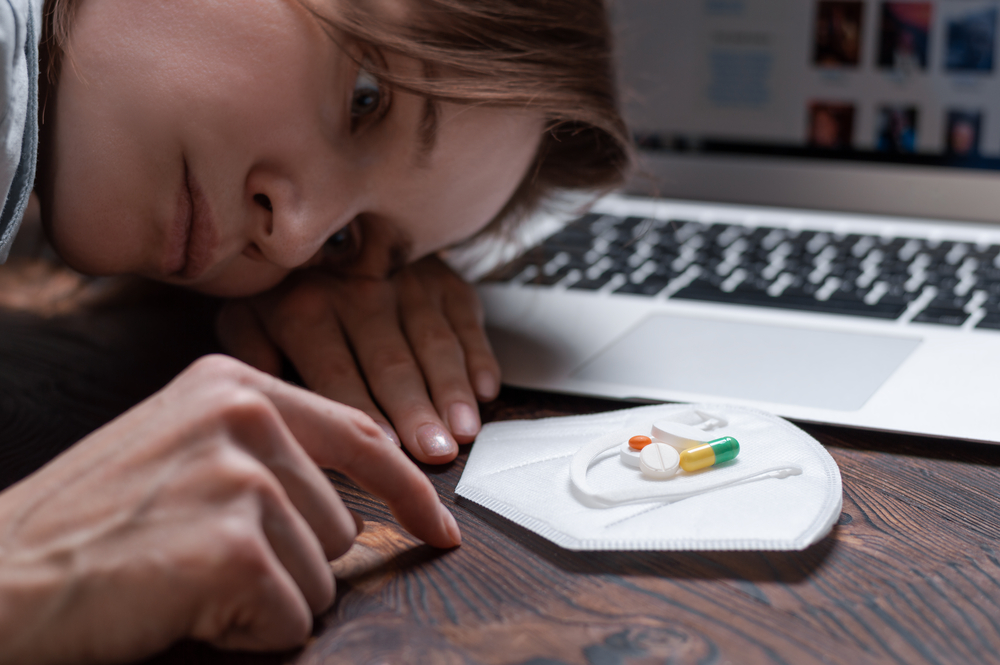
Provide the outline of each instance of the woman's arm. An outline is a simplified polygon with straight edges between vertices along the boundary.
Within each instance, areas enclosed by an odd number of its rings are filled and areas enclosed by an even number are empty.
[[[160,392],[77,444],[43,469],[0,494],[0,663],[130,662],[188,636],[228,648],[277,649],[300,645],[309,635],[313,615],[329,606],[336,591],[327,561],[346,552],[360,527],[310,456],[324,466],[345,472],[363,487],[384,498],[405,528],[438,548],[458,545],[460,537],[453,518],[438,500],[430,482],[365,414],[296,388],[223,356],[202,358]]]

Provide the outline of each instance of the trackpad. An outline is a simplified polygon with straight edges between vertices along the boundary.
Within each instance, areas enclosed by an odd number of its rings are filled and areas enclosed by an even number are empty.
[[[654,315],[644,320],[613,344],[573,373],[574,378],[665,390],[699,393],[724,398],[737,398],[839,410],[858,410],[920,343],[918,338],[830,331],[663,315]]]

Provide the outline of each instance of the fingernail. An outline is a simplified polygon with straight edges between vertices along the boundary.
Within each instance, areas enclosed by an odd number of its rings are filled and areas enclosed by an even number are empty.
[[[478,432],[480,428],[479,419],[475,410],[467,404],[462,402],[456,402],[449,407],[448,414],[449,424],[454,435],[464,437],[474,437]]]
[[[389,440],[398,447],[400,447],[401,443],[398,437],[392,427],[385,423],[379,422],[377,423],[384,432]]]
[[[461,544],[462,540],[460,530],[454,517],[450,511],[442,505],[441,508],[441,514],[443,526],[445,530],[451,538],[454,547]]]
[[[457,445],[448,433],[440,426],[434,423],[429,423],[420,427],[416,433],[417,442],[428,457],[439,457],[453,455],[457,450]]]
[[[474,382],[476,392],[478,397],[483,400],[490,400],[496,397],[499,388],[497,380],[493,373],[485,370],[477,373]]]

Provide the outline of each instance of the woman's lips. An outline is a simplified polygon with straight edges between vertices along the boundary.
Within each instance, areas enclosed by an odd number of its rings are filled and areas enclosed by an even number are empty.
[[[185,161],[184,174],[175,221],[168,257],[168,271],[171,276],[192,281],[202,275],[211,266],[218,240],[207,198],[197,181],[190,172]]]
[[[169,228],[165,243],[166,247],[166,253],[163,264],[162,273],[167,277],[178,277],[184,269],[187,263],[187,250],[192,222],[193,203],[188,184],[188,173],[186,161],[178,191],[177,206],[174,220]]]

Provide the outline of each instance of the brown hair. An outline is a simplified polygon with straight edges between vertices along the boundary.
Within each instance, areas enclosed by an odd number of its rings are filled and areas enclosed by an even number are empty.
[[[422,62],[426,73],[448,72],[447,76],[404,78],[379,68],[376,57],[372,73],[391,86],[443,101],[540,110],[548,122],[534,163],[509,201],[487,229],[496,231],[524,216],[547,197],[563,190],[607,190],[620,185],[631,162],[631,142],[618,111],[606,7],[603,0],[410,0],[413,9],[395,21],[384,2],[351,0],[334,4],[329,0],[299,0],[327,27],[333,40],[344,38],[372,51],[396,53]],[[48,52],[48,82],[55,81],[72,26],[73,11],[80,0],[47,0],[44,39]]]

